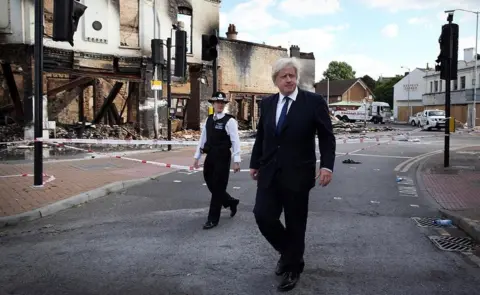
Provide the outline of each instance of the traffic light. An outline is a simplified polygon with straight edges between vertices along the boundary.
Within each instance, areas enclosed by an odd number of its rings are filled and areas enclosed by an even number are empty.
[[[440,78],[446,80],[447,78],[447,64],[451,56],[450,75],[450,79],[454,80],[458,78],[457,72],[458,70],[458,50],[459,32],[459,28],[458,24],[450,23],[452,24],[446,24],[442,26],[442,31],[439,39],[440,49],[440,53],[436,61],[436,62],[440,64],[436,66],[436,70],[440,70]]]
[[[181,30],[177,30],[175,33],[175,57],[174,76],[183,78],[186,76],[187,62],[186,58],[187,48],[187,35],[186,31]]]
[[[69,42],[71,46],[74,46],[73,41],[73,36],[76,31],[78,26],[79,20],[83,15],[87,7],[76,0],[54,0],[53,23],[53,33],[52,40],[55,41],[65,42]]]
[[[215,60],[218,56],[217,46],[219,42],[218,41],[218,37],[215,35],[202,35],[202,60],[207,61],[211,61]]]

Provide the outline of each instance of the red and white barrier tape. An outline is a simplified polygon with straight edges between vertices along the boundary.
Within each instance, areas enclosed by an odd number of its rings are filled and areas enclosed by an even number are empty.
[[[31,174],[23,173],[25,174],[9,175],[0,175],[0,178],[6,178],[23,177],[33,177],[34,175],[35,174]],[[47,183],[51,182],[56,179],[53,175],[51,175],[43,174],[43,177],[48,177],[48,179],[44,181],[43,182],[44,186]]]
[[[74,139],[52,138],[50,139],[38,138],[34,141],[56,144],[63,143],[93,144],[101,144],[124,145],[169,145],[192,146],[198,146],[198,141],[179,141],[157,140],[156,139],[150,140],[132,140],[128,139],[124,140],[110,139]],[[379,142],[383,138],[395,139],[395,137],[405,136],[410,137],[410,132],[404,133],[393,135],[383,135],[372,137],[348,138],[337,138],[337,143],[350,143]],[[240,143],[241,145],[246,146],[253,145],[255,141],[245,141]],[[414,136],[416,138],[442,137],[439,135],[428,135],[426,136]],[[30,141],[18,141],[14,142],[5,142],[0,144],[6,144],[27,143]]]

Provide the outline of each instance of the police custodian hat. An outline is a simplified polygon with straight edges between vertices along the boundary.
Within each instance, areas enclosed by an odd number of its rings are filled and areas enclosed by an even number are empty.
[[[229,102],[227,97],[225,93],[224,92],[216,91],[212,96],[212,98],[208,101],[211,103],[215,102],[216,101],[221,101],[227,103]]]

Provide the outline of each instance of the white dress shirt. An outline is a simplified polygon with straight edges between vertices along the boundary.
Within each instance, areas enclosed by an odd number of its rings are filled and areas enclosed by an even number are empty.
[[[277,104],[276,115],[276,123],[278,124],[279,119],[281,114],[282,109],[285,103],[285,97],[283,94],[279,93],[279,99]],[[295,90],[291,95],[287,96],[290,98],[288,107],[287,108],[287,114],[290,109],[293,102],[297,100],[296,99],[298,95],[298,88],[297,86]],[[322,168],[320,169],[326,170],[331,172],[333,171],[327,168]]]
[[[238,123],[234,118],[230,118],[225,126],[225,129],[230,138],[232,145],[232,155],[234,163],[241,163],[240,150],[240,142],[238,130]],[[201,158],[201,148],[202,150],[207,139],[207,133],[206,126],[207,118],[201,132],[201,137],[195,153],[194,158],[198,160]],[[225,113],[216,113],[214,116],[214,120],[222,119],[225,115]]]
[[[285,103],[285,97],[283,94],[279,93],[279,97],[277,105],[276,116],[276,123],[278,124],[279,119],[281,114],[282,109]],[[291,95],[287,96],[290,98],[288,107],[287,108],[287,115],[288,113],[288,112],[291,107],[292,103],[296,100],[298,93],[298,86]]]

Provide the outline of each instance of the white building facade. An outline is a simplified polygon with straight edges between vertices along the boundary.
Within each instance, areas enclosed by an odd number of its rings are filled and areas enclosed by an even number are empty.
[[[394,119],[399,122],[408,122],[408,117],[411,115],[423,110],[422,94],[427,90],[426,88],[426,82],[424,79],[426,69],[416,68],[399,81],[394,85],[393,106]]]
[[[473,122],[473,92],[475,81],[475,71],[474,48],[469,48],[464,50],[464,60],[458,60],[458,76],[456,80],[451,81],[451,115],[463,123],[468,123],[470,126]],[[445,103],[445,80],[440,80],[440,73],[433,71],[427,71],[425,76],[426,90],[422,97],[422,101],[425,108],[431,108],[444,109]],[[480,100],[480,89],[477,85],[476,94],[476,106],[477,112],[476,126],[479,126],[480,122],[479,118],[480,108],[478,103]],[[480,80],[480,61],[478,61],[477,76],[476,82]]]

